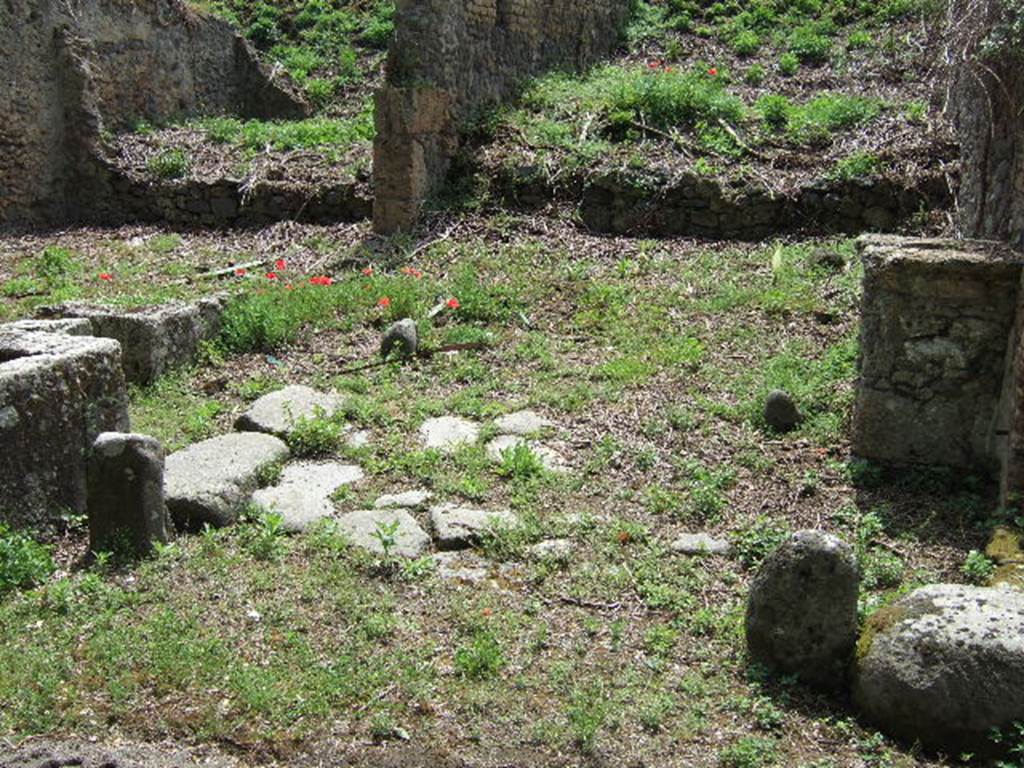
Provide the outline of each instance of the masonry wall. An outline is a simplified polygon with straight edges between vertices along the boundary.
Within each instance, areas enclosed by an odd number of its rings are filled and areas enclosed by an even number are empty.
[[[397,0],[395,35],[389,52],[386,83],[377,96],[375,157],[375,228],[383,233],[408,228],[415,222],[423,201],[442,183],[459,143],[459,127],[482,108],[509,98],[524,79],[554,68],[581,70],[615,49],[630,10],[629,0]]]
[[[1015,401],[1007,371],[1012,365],[1022,267],[1021,258],[1008,248],[989,242],[927,240],[868,235],[859,241],[865,268],[862,320],[860,378],[854,412],[853,449],[859,456],[884,462],[951,466],[965,469],[998,471],[1005,463]]]
[[[964,236],[1008,241],[1016,247],[1024,246],[1024,89],[1024,60],[1018,46],[1006,41],[1000,42],[999,26],[1009,20],[1004,17],[1004,3],[993,0],[954,0],[951,10],[950,51],[955,65],[951,74],[951,105],[962,146],[962,179],[959,194],[960,225]]]
[[[229,113],[247,117],[299,117],[308,110],[286,85],[261,68],[253,52],[228,24],[192,11],[180,0],[3,0],[0,4],[0,202],[0,224],[52,224],[74,219],[90,221],[96,204],[109,196],[111,170],[104,158],[102,132],[122,129],[141,119],[158,122],[201,114]]]

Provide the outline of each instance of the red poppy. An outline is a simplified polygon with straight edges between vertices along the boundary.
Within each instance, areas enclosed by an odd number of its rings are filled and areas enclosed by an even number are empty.
[[[104,272],[98,275],[98,278],[103,281],[110,282],[114,279],[112,274]]]
[[[363,275],[368,277],[373,275],[375,270],[371,267],[367,267],[362,270]]]
[[[237,268],[234,273],[236,276],[241,277],[246,275],[248,271],[244,268]]]
[[[286,287],[286,289],[290,291],[293,290],[294,290],[294,286],[291,284],[287,284]]]
[[[408,266],[401,269],[401,273],[416,278],[422,278],[424,273],[420,270]]]
[[[391,301],[389,297],[381,297],[378,302],[378,306],[382,308],[386,308],[391,305]]]
[[[718,75],[718,69],[713,67],[708,70],[708,74],[713,77]]]
[[[327,286],[332,285],[334,281],[331,277],[327,276],[318,276],[310,278],[309,282],[313,285],[323,286]]]
[[[267,273],[266,274],[266,279],[271,280],[277,280],[279,276],[278,275],[277,273],[273,272],[269,272]]]
[[[659,60],[650,60],[647,65],[649,69],[653,69],[652,70],[661,68],[662,64]]]
[[[460,307],[460,303],[457,298],[452,297],[446,303],[448,308],[453,309],[457,309]]]
[[[285,259],[279,259],[275,261],[275,268],[278,270],[285,270],[287,267],[287,263]]]

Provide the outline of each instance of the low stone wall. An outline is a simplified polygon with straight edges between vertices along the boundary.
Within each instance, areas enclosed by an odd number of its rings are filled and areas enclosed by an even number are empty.
[[[83,514],[87,506],[87,459],[94,439],[103,432],[129,429],[128,401],[121,359],[121,347],[116,341],[61,332],[82,333],[81,325],[65,322],[49,326],[36,322],[31,330],[25,325],[0,326],[0,457],[0,521],[16,526],[48,526],[65,514]]]
[[[524,79],[552,68],[582,69],[613,50],[631,9],[631,0],[593,0],[584,3],[573,0],[397,0],[394,35],[388,56],[386,83],[376,97],[375,194],[374,221],[376,230],[387,233],[412,226],[426,197],[442,183],[459,143],[459,125],[483,106],[506,100]]]
[[[8,0],[0,9],[0,49],[5,57],[0,98],[0,224],[53,224],[71,220],[93,221],[95,206],[110,197],[113,173],[102,143],[104,132],[127,126],[141,119],[157,122],[199,114],[231,113],[246,117],[297,117],[307,114],[308,106],[292,93],[287,82],[264,70],[250,47],[229,24],[190,9],[182,0]]]
[[[791,196],[777,195],[762,187],[726,188],[717,180],[690,174],[674,180],[641,178],[622,174],[601,176],[585,183],[579,191],[566,197],[574,202],[578,199],[581,221],[594,232],[647,237],[686,236],[720,239],[761,240],[784,232],[833,233],[892,232],[922,210],[945,209],[951,197],[945,178],[938,176],[910,185],[888,180],[872,180],[841,182],[819,181],[804,187]],[[558,192],[530,186],[505,188],[507,202],[530,205],[559,199]]]
[[[866,236],[859,241],[865,269],[861,339],[860,379],[854,413],[853,450],[860,456],[885,462],[942,465],[972,470],[1007,473],[1007,447],[1014,396],[1007,385],[1008,350],[1016,347],[1014,336],[1024,258],[995,243]]]

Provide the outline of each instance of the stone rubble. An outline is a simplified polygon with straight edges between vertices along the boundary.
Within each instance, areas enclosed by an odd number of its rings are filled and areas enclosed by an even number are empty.
[[[235,428],[240,431],[259,432],[270,434],[280,437],[287,437],[292,431],[296,423],[303,419],[332,418],[344,408],[344,399],[337,394],[323,393],[303,385],[291,385],[263,396],[254,402],[246,412],[239,416],[235,423]]]
[[[415,519],[405,509],[385,509],[381,510],[362,510],[346,514],[337,518],[338,530],[347,537],[352,544],[377,554],[386,554],[381,538],[386,534],[385,527],[397,523],[397,528],[394,534],[395,544],[390,553],[405,558],[418,558],[426,553],[430,545],[430,538]]]
[[[315,523],[334,514],[335,508],[330,496],[341,487],[358,482],[365,475],[358,466],[336,462],[300,462],[287,465],[283,470],[279,481],[276,485],[256,491],[252,498],[253,503],[266,510],[282,515],[282,527],[286,532],[299,533],[306,531]]]
[[[486,510],[450,503],[430,508],[430,519],[438,547],[446,550],[467,548],[479,542],[482,535],[496,527],[512,527],[518,525],[518,519],[512,512],[505,510]]]

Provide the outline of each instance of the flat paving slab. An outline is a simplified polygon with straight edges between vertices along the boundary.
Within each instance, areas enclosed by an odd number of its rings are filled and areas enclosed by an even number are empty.
[[[345,485],[357,482],[364,477],[363,471],[359,466],[334,462],[301,462],[286,466],[277,485],[256,491],[253,496],[253,502],[263,508],[281,515],[283,530],[293,533],[301,533],[320,520],[334,514],[334,504],[330,497],[335,491]]]
[[[241,431],[260,432],[281,436],[288,436],[301,419],[330,418],[340,411],[345,401],[340,395],[321,392],[306,386],[292,385],[266,395],[255,401],[247,411],[236,419],[235,428]]]
[[[348,539],[354,545],[378,554],[385,554],[385,549],[382,539],[393,538],[394,544],[391,548],[392,554],[407,558],[416,558],[422,556],[428,549],[431,542],[430,538],[415,519],[405,509],[377,509],[357,511],[338,517],[338,528]],[[392,534],[387,528],[396,525],[396,530]]]
[[[165,475],[165,497],[169,512],[179,528],[198,529],[205,524],[221,527],[233,524],[252,496],[258,485],[260,473],[289,457],[289,449],[283,441],[270,435],[255,433],[235,433],[221,436],[197,443],[167,457]]]

